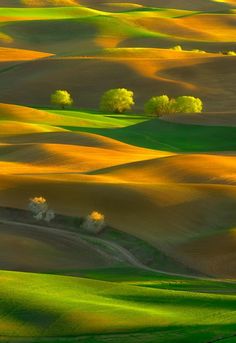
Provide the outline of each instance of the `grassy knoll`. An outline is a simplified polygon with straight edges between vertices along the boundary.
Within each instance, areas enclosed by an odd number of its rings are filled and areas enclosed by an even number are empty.
[[[72,110],[60,110],[43,108],[39,111],[25,107],[1,105],[2,113],[2,120],[17,121],[30,124],[47,125],[54,126],[57,131],[60,128],[68,131],[72,131],[76,132],[80,131],[97,134],[103,136],[115,139],[122,142],[141,147],[176,152],[194,152],[231,151],[235,150],[236,146],[235,140],[236,134],[236,127],[225,126],[212,126],[208,125],[204,126],[204,116],[201,116],[202,120],[201,125],[194,125],[169,122],[158,119],[151,119],[147,116],[135,115],[131,114],[125,115],[121,115],[105,114],[94,111]]]
[[[2,34],[9,35],[12,43],[18,47],[20,42],[21,47],[29,45],[33,49],[40,40],[42,44],[46,43],[51,37],[64,43],[61,48],[65,54],[71,53],[74,48],[72,43],[68,51],[66,39],[80,38],[80,35],[83,31],[83,40],[84,42],[92,35],[96,41],[95,47],[90,43],[90,49],[108,47],[117,47],[117,44],[114,45],[114,40],[118,43],[130,39],[148,38],[152,39],[165,38],[170,47],[173,41],[183,39],[187,41],[199,41],[199,37],[208,42],[216,40],[207,33],[203,37],[201,32],[192,29],[186,30],[185,21],[193,17],[197,27],[201,17],[198,12],[173,9],[153,8],[142,8],[115,13],[96,10],[92,8],[81,6],[74,7],[31,8],[30,8],[0,8]],[[223,15],[214,19],[221,30],[221,22],[226,33],[230,34],[232,30],[232,25],[226,25]],[[66,24],[67,30],[62,34],[63,29]],[[78,31],[72,29],[77,24]],[[45,28],[47,31],[47,37],[45,37]],[[170,31],[169,26],[175,28]],[[163,44],[159,40],[157,44]],[[235,41],[232,38],[229,42]],[[55,31],[55,27],[60,29]]]
[[[36,109],[28,107],[5,104],[0,104],[0,113],[1,111],[0,124],[7,120],[8,122],[17,121],[23,123],[43,125],[50,125],[55,127],[66,126],[78,131],[81,127],[88,128],[118,128],[136,124],[150,119],[149,117],[140,115],[109,115],[94,111],[76,110],[56,110],[46,108]]]
[[[93,9],[88,7],[80,6],[73,7],[62,7],[40,8],[11,8],[13,7],[5,8],[7,7],[1,8],[0,6],[0,12],[3,17],[8,17],[9,19],[12,17],[22,17],[22,19],[30,18],[31,19],[54,19],[75,18],[86,15],[110,15],[110,13]],[[170,9],[141,7],[141,8],[125,11],[122,13],[114,13],[113,16],[116,17],[123,17],[125,12],[131,17],[149,16],[153,16],[154,14],[161,17],[165,17],[174,18],[192,15],[199,13],[197,12],[188,11],[182,10]]]
[[[133,286],[127,283],[119,283],[70,277],[55,276],[42,274],[32,274],[1,271],[1,335],[6,336],[23,336],[27,337],[48,336],[72,337],[82,335],[82,342],[111,342],[115,341],[128,342],[125,334],[129,334],[128,338],[132,343],[132,334],[136,334],[138,342],[171,342],[196,342],[211,341],[220,337],[231,337],[235,332],[235,296],[228,294],[213,294],[182,291]]]
[[[20,37],[20,32],[29,20],[28,26],[33,28],[38,25],[37,20],[43,21],[43,27],[39,28],[38,34],[42,33],[48,25],[48,21],[56,21],[60,24],[67,25],[74,20],[83,22],[89,26],[97,29],[96,38],[101,36],[117,38],[121,41],[130,38],[156,38],[160,37],[179,40],[198,42],[204,41],[208,43],[217,41],[228,42],[234,42],[234,15],[229,13],[211,13],[196,11],[182,10],[170,8],[164,8],[144,7],[123,11],[119,13],[102,11],[83,6],[67,7],[35,8],[11,8],[1,7],[0,3],[1,25],[5,33],[12,32],[14,37],[17,41]],[[33,36],[33,32],[28,31],[28,38],[30,45],[39,39]],[[78,35],[79,32],[70,32],[71,36]],[[19,29],[14,33],[14,28],[16,24]],[[204,25],[205,29],[204,34],[200,27]],[[216,31],[213,36],[212,31],[215,27]],[[18,20],[20,23],[13,23]],[[47,34],[50,36],[50,29]],[[106,47],[113,47],[111,42],[111,45]],[[195,30],[192,28],[194,23]],[[13,30],[10,28],[13,24]],[[27,36],[21,38],[27,39]],[[84,35],[84,41],[87,39]]]
[[[151,119],[147,117],[127,115],[128,116],[93,114],[86,115],[79,112],[71,112],[78,118],[84,119],[87,118],[91,121],[91,126],[82,124],[80,127],[68,127],[64,126],[63,128],[73,131],[82,131],[94,133],[115,139],[132,145],[141,146],[147,148],[173,151],[180,152],[226,151],[233,151],[236,147],[235,141],[236,133],[236,127],[210,126],[204,126],[204,120],[201,125],[187,125],[168,122],[158,119]],[[112,128],[107,128],[108,121],[112,124]],[[99,115],[100,128],[94,124],[98,122]],[[72,113],[70,112],[62,112],[63,115]],[[50,111],[48,112],[59,113],[58,111]],[[113,128],[117,125],[116,129]],[[106,123],[106,128],[104,127]]]
[[[234,139],[236,136],[236,129],[228,127],[217,127],[189,125],[169,123],[157,119],[126,128],[114,130],[105,130],[100,134],[131,144],[154,149],[161,149],[175,151],[184,151],[188,152],[193,151],[216,151],[235,150],[236,146]]]
[[[226,282],[228,281],[223,282],[207,279],[201,279],[167,275],[159,273],[155,273],[150,271],[142,270],[134,268],[111,268],[92,270],[88,270],[80,271],[79,274],[84,277],[91,279],[115,282],[153,288],[180,291],[211,293],[227,293],[236,294],[236,288],[234,283]]]
[[[48,8],[0,8],[0,16],[8,18],[8,20],[16,18],[22,18],[22,20],[36,20],[59,19],[74,18],[84,16],[88,16],[92,15],[103,14],[103,12],[91,9],[81,6],[77,7],[62,7],[56,8],[58,7]]]
[[[148,116],[136,115],[109,115],[94,111],[90,111],[66,110],[59,110],[46,109],[46,112],[56,114],[62,115],[66,119],[72,117],[77,120],[77,124],[79,127],[90,128],[109,128],[107,127],[113,128],[126,127],[132,125],[137,124],[150,119]]]
[[[5,10],[0,8],[0,14],[8,19],[1,23],[1,32],[10,36],[15,45],[19,42],[21,46],[28,46],[35,47],[40,40],[42,49],[43,44],[47,44],[50,39],[53,42],[53,47],[57,41],[62,42],[60,49],[64,53],[69,54],[75,50],[74,42],[70,45],[68,50],[66,40],[72,40],[73,38],[82,39],[84,43],[91,37],[97,40],[101,37],[106,38],[115,37],[117,41],[128,38],[152,38],[165,37],[166,35],[141,26],[137,25],[132,21],[127,20],[125,16],[118,17],[104,13],[96,13],[96,11],[90,9],[77,7],[73,10],[70,8],[66,11],[57,8],[47,9],[40,9],[40,11],[33,9],[26,9],[30,13],[21,12],[20,9],[15,9],[11,15],[12,9]],[[100,46],[102,48],[103,43],[96,42],[95,47],[91,42],[89,47],[90,51],[96,49]],[[81,50],[76,50],[79,55],[82,51]],[[63,31],[66,26],[67,32]],[[55,52],[52,46],[51,51]],[[77,31],[72,30],[77,27]],[[54,31],[56,27],[58,30]]]

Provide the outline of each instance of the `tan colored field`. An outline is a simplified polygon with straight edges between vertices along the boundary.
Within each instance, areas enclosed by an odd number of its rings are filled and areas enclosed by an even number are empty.
[[[116,165],[166,156],[172,155],[172,153],[141,148],[122,143],[112,139],[93,134],[83,133],[72,133],[57,127],[57,125],[72,125],[76,123],[76,118],[68,117],[68,121],[59,115],[47,113],[47,112],[19,106],[1,104],[0,108],[2,119],[0,122],[1,134],[1,143],[0,148],[1,160],[0,164],[2,173],[18,174],[19,169],[22,174],[33,173],[67,173],[74,172],[76,173],[87,172]],[[38,124],[40,121],[50,125],[44,125]]]
[[[50,204],[60,213],[76,214],[79,208],[82,215],[95,208],[105,213],[109,223],[119,229],[133,234],[149,242],[177,260],[182,262],[190,267],[213,276],[236,277],[234,266],[235,256],[235,248],[229,256],[224,256],[224,260],[227,270],[222,270],[222,264],[219,264],[219,257],[216,251],[221,249],[221,243],[218,239],[219,249],[215,246],[214,250],[210,249],[211,253],[211,260],[207,260],[201,257],[201,251],[205,246],[204,236],[212,233],[212,242],[217,242],[214,235],[221,230],[226,233],[234,226],[236,218],[232,211],[236,200],[236,194],[235,187],[229,186],[182,184],[129,184],[113,183],[97,182],[92,178],[84,180],[83,176],[75,175],[53,175],[28,177],[22,176],[1,176],[1,205],[8,205],[25,208],[28,198],[34,194],[42,194],[50,200]],[[183,245],[187,246],[189,242],[196,242],[199,254],[192,250],[180,249]],[[228,240],[232,247],[233,242]]]
[[[204,99],[206,111],[230,111],[235,105],[234,86],[236,57],[222,56],[219,51],[235,50],[235,14],[233,10],[226,12],[230,5],[225,2],[199,1],[192,3],[182,0],[177,4],[173,1],[139,1],[135,3],[128,1],[124,3],[119,1],[80,1],[81,5],[90,7],[68,7],[64,15],[60,8],[50,8],[48,14],[44,7],[40,9],[30,7],[39,6],[63,5],[67,3],[79,3],[73,0],[47,1],[26,0],[19,2],[13,2],[13,6],[26,5],[30,6],[26,11],[6,11],[1,18],[3,22],[0,37],[1,44],[8,50],[1,50],[0,69],[5,71],[1,74],[0,87],[2,101],[21,104],[48,105],[49,95],[55,88],[65,88],[72,92],[74,97],[79,99],[78,106],[97,108],[101,94],[104,90],[122,85],[135,91],[136,97],[136,109],[141,111],[144,103],[148,97],[161,93],[168,93],[173,96],[184,94],[194,94]],[[8,60],[22,61],[45,57],[53,53],[56,57],[25,63],[14,69],[5,64]],[[207,54],[174,51],[169,49],[180,44],[187,50],[197,49],[206,50]],[[114,7],[121,8],[121,13],[112,12]],[[220,95],[223,99],[219,104],[217,100]],[[0,5],[6,5],[6,1],[1,1]],[[94,11],[93,8],[100,8],[101,11]],[[156,10],[151,7],[164,7]],[[31,15],[26,14],[29,9]]]
[[[104,267],[113,265],[114,261],[108,256],[97,251],[83,241],[69,235],[59,230],[52,231],[45,229],[33,227],[27,227],[16,225],[0,224],[0,269],[4,269],[24,271],[43,272],[57,272],[69,269],[76,269]]]
[[[165,34],[182,39],[191,39],[199,41],[216,41],[233,42],[235,39],[235,24],[236,18],[234,14],[230,15],[204,14],[192,16],[188,16],[179,18],[161,18],[161,20],[157,20],[158,16],[153,13],[153,15],[145,16],[136,20],[135,23],[144,27],[150,30]]]
[[[23,64],[16,69],[9,71],[1,75],[0,86],[1,94],[5,102],[24,104],[26,98],[30,104],[47,104],[49,100],[49,94],[58,87],[70,90],[77,105],[77,94],[80,94],[78,104],[82,107],[97,108],[101,96],[104,90],[121,85],[133,90],[136,95],[136,109],[142,111],[143,104],[150,96],[165,93],[175,96],[193,93],[203,99],[206,111],[232,111],[235,104],[234,85],[234,70],[236,62],[234,57],[205,54],[180,53],[172,52],[166,54],[162,51],[159,58],[148,59],[135,57],[119,58],[108,57],[44,59]],[[99,89],[95,80],[103,80]],[[223,100],[218,102],[219,96]],[[79,80],[83,80],[82,84]]]
[[[216,2],[209,0],[198,0],[194,1],[178,0],[178,3],[174,0],[136,0],[135,4],[144,6],[157,7],[176,8],[194,10],[198,11],[199,10],[220,10],[228,8],[228,4],[235,5],[235,0],[231,0]],[[134,0],[128,0],[122,1],[114,0],[110,1],[106,0],[101,1],[99,0],[80,0],[80,4],[86,5],[86,6],[99,8],[104,7],[104,4],[111,5],[109,4],[124,3],[124,9],[126,4],[133,4]],[[113,6],[112,10],[115,8]]]
[[[212,126],[236,126],[236,116],[235,112],[224,112],[222,113],[218,112],[216,113],[212,113],[196,114],[192,114],[191,116],[183,114],[163,116],[162,120],[178,123],[188,124],[195,125],[201,125],[203,122],[207,127],[207,125]]]
[[[34,51],[20,49],[6,48],[1,47],[0,50],[0,62],[5,62],[22,61],[26,61],[43,58],[51,56],[51,54]]]
[[[72,215],[85,215],[94,209],[104,213],[109,224],[121,230],[138,236],[187,266],[209,275],[221,277],[236,277],[234,265],[235,255],[234,240],[229,239],[236,220],[235,208],[236,198],[236,164],[234,155],[225,156],[224,152],[207,154],[175,154],[131,146],[109,138],[87,133],[62,131],[55,133],[57,127],[50,126],[51,132],[44,132],[36,121],[50,121],[52,126],[54,114],[18,106],[0,105],[4,120],[0,125],[7,123],[14,126],[13,120],[22,121],[22,125],[30,125],[37,127],[38,131],[29,133],[23,131],[19,124],[15,125],[15,133],[5,131],[1,136],[0,155],[1,153],[0,205],[25,208],[30,197],[40,195],[45,196],[56,211]],[[208,251],[209,258],[204,258],[207,253],[207,242],[211,239],[215,246]],[[58,125],[58,116],[55,114],[55,124]],[[221,244],[220,234],[224,239],[224,245]],[[228,248],[229,254],[223,254]],[[35,124],[24,124],[31,121]],[[223,268],[224,263],[228,268]],[[14,240],[10,244],[16,244]]]
[[[123,181],[127,182],[150,183],[150,179],[154,183],[173,183],[216,184],[236,184],[236,159],[234,155],[228,156],[224,156],[219,154],[213,155],[206,155],[192,154],[168,156],[157,159],[153,159],[125,165],[106,169],[98,172],[97,175],[104,175],[119,182]]]
[[[203,272],[213,274],[218,273],[224,277],[228,277],[231,275],[235,275],[236,264],[235,263],[235,252],[236,236],[236,232],[235,228],[233,228],[226,231],[226,232],[210,235],[206,237],[191,241],[187,243],[180,245],[179,249],[181,252],[190,263],[190,264],[194,263],[197,267],[201,266],[200,267]],[[204,265],[204,261],[209,261],[205,267]]]
[[[60,128],[53,128],[47,125],[36,125],[29,123],[20,123],[16,121],[6,121],[2,120],[0,125],[3,133],[3,135],[11,135],[20,134],[24,133],[24,134],[28,133],[41,132],[51,132],[52,130],[55,131],[64,131],[62,132],[66,131]]]
[[[68,149],[68,145],[64,145],[59,138],[60,144],[33,144],[1,145],[0,148],[1,157],[0,168],[3,173],[7,173],[18,174],[19,170],[20,170],[22,174],[61,173],[69,173],[73,172],[77,173],[86,172],[119,164],[155,157],[168,155],[168,153],[160,153],[153,151],[145,151],[144,149],[134,148],[127,146],[127,149],[119,150],[119,145],[117,150],[114,143],[114,148],[101,148],[90,146],[72,145]],[[88,137],[88,141],[90,141],[90,137]]]

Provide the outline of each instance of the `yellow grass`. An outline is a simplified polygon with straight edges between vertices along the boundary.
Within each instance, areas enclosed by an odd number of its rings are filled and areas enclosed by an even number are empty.
[[[20,134],[18,135],[30,133],[45,132],[54,132],[56,131],[63,132],[66,130],[59,128],[51,127],[48,125],[43,125],[27,123],[20,123],[16,121],[7,121],[1,120],[0,122],[1,134],[5,136],[6,135],[11,135]]]
[[[58,173],[74,173],[89,172],[97,169],[109,167],[120,164],[129,163],[135,161],[148,159],[154,157],[161,157],[169,154],[170,153],[165,153],[150,151],[144,149],[134,148],[127,146],[127,150],[119,150],[119,143],[117,150],[115,146],[112,148],[105,148],[80,146],[66,145],[65,146],[61,140],[60,144],[48,144],[0,145],[0,150],[3,155],[0,164],[2,173],[12,174],[19,173],[25,174]]]
[[[218,184],[224,183],[227,184],[236,184],[236,159],[234,155],[229,156],[219,155],[221,154],[211,155],[188,154],[186,155],[177,155],[164,157],[160,159],[155,159],[128,164],[108,169],[98,174],[101,175],[105,175],[109,178],[120,181],[125,181],[130,183],[135,182],[148,183],[152,182],[153,183],[185,183]]]
[[[14,40],[12,37],[4,33],[0,32],[0,41],[2,45],[2,43],[7,44],[12,43]]]
[[[134,18],[134,23],[147,29],[156,32],[169,35],[171,37],[175,37],[179,39],[189,39],[199,41],[216,41],[233,42],[235,39],[235,23],[236,19],[234,14],[207,14],[193,15],[184,17],[176,18],[160,17],[159,13],[152,12],[148,12],[145,16]]]
[[[200,14],[202,15],[188,17],[180,19],[180,22],[187,28],[193,27],[201,32],[206,36],[206,40],[210,38],[215,41],[231,42],[235,40],[235,31],[236,19],[235,15],[231,15],[227,14],[223,15],[215,14]]]
[[[52,54],[36,51],[27,50],[21,49],[8,48],[0,47],[0,62],[13,61],[27,61],[52,56]]]

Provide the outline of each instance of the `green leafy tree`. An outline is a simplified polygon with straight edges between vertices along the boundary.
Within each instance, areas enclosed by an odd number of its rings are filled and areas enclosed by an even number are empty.
[[[63,109],[67,106],[69,106],[73,104],[73,100],[69,92],[65,90],[56,90],[51,96],[51,103],[55,105],[59,106]]]
[[[194,49],[190,51],[192,51],[192,52],[204,54],[206,53],[206,51],[197,49]]]
[[[173,106],[176,113],[201,113],[203,109],[203,104],[201,100],[192,96],[179,96],[181,97],[176,98]]]
[[[236,52],[232,51],[228,51],[226,54],[229,56],[236,56]]]
[[[174,47],[173,46],[172,50],[177,51],[183,51],[183,50],[182,46],[178,45]]]
[[[145,113],[152,115],[155,115],[160,116],[170,113],[171,101],[167,95],[162,95],[160,96],[156,96],[149,99],[145,105]]]
[[[134,104],[134,100],[133,96],[134,96],[133,92],[124,88],[119,88],[117,89],[112,89],[105,92],[102,97],[100,103],[100,110],[103,111],[107,112],[118,113],[120,114],[126,112],[126,111],[131,109]]]

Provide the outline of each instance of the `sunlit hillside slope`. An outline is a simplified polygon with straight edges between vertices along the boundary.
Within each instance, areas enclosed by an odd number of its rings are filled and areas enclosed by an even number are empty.
[[[235,105],[234,86],[234,72],[236,60],[235,56],[222,55],[222,52],[233,51],[235,47],[235,11],[233,3],[206,1],[202,2],[199,0],[192,3],[182,1],[176,5],[173,1],[164,2],[140,2],[131,7],[132,3],[107,5],[96,2],[82,1],[80,6],[34,7],[37,2],[33,1],[24,3],[34,5],[25,8],[19,7],[23,2],[14,2],[15,9],[6,7],[0,8],[1,22],[0,45],[8,49],[25,49],[23,50],[9,50],[9,56],[13,53],[15,64],[9,67],[5,60],[0,61],[1,80],[0,81],[1,101],[31,105],[48,105],[50,93],[57,88],[67,88],[75,99],[75,104],[84,107],[97,108],[102,92],[109,88],[124,86],[133,90],[136,97],[136,110],[141,112],[145,101],[151,96],[161,93],[166,93],[172,96],[193,94],[202,98],[205,104],[205,111],[232,111]],[[40,52],[33,61],[25,62],[32,58],[32,51]],[[175,51],[171,49],[177,45],[181,45],[184,51]],[[41,1],[40,6],[51,6],[50,2]],[[24,50],[29,50],[28,59],[25,54]],[[38,62],[35,59],[46,57]],[[206,53],[198,52],[203,49]],[[46,54],[54,54],[50,57]]]
[[[236,182],[235,147],[236,127],[217,125],[217,114],[215,125],[204,125],[204,116],[200,125],[178,124],[161,120],[151,120],[145,117],[94,114],[74,111],[40,110],[29,108],[2,104],[1,139],[1,205],[26,208],[29,197],[40,194],[48,198],[56,212],[77,215],[78,209],[82,216],[95,209],[105,213],[109,223],[114,227],[142,238],[164,253],[187,266],[207,275],[226,277],[235,277],[235,220]],[[216,247],[208,250],[208,240]]]
[[[54,343],[60,338],[63,343],[74,338],[85,343],[94,342],[126,342],[152,342],[157,340],[161,343],[166,341],[168,335],[168,342],[186,342],[190,340],[196,342],[213,340],[220,336],[231,337],[234,333],[235,311],[235,299],[232,287],[222,283],[218,285],[207,281],[197,283],[191,280],[177,280],[176,284],[181,284],[187,286],[187,290],[177,291],[173,289],[165,289],[167,283],[174,287],[176,282],[170,278],[165,277],[155,283],[155,276],[147,275],[153,282],[145,285],[145,274],[140,281],[142,287],[138,287],[139,276],[134,284],[127,282],[111,282],[69,277],[25,273],[7,272],[0,272],[0,278],[3,286],[0,291],[2,301],[1,332],[9,341],[13,329],[15,337],[24,336],[26,340],[41,342],[47,340]],[[204,287],[210,291],[211,287],[216,287],[222,294],[194,292],[189,292],[194,286],[200,290]],[[136,271],[128,270],[123,272],[123,279]],[[14,314],[10,309],[13,303],[15,307]]]

